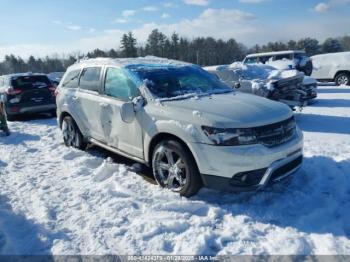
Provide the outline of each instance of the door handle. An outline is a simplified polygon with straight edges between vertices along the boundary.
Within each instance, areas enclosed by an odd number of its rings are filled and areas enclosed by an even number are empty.
[[[79,99],[78,97],[74,96],[73,95],[73,100],[76,101],[80,100]]]

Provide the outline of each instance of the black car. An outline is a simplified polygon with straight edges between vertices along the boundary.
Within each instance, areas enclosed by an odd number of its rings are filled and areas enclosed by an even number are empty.
[[[55,87],[45,74],[33,74],[27,73],[25,74],[17,74],[1,76],[0,79],[0,99],[4,102],[7,118],[10,122],[16,116],[25,114],[38,113],[50,113],[54,116],[56,114]]]

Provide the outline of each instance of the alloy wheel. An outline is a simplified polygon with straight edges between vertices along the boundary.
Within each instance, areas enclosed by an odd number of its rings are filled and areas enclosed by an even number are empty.
[[[175,192],[180,192],[186,185],[187,180],[188,168],[185,163],[180,154],[171,149],[161,146],[155,153],[155,157],[153,162],[153,166],[155,178],[158,184],[162,187],[167,188]]]
[[[349,78],[345,75],[343,75],[339,77],[337,81],[339,85],[348,85],[349,83]]]

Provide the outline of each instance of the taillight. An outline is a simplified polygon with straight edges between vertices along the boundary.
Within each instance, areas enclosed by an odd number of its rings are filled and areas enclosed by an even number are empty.
[[[23,92],[22,91],[21,89],[16,89],[12,87],[10,89],[9,87],[6,91],[6,94],[11,95],[17,95]]]
[[[48,86],[49,91],[50,91],[53,96],[56,96],[56,87],[52,86]]]
[[[54,96],[57,97],[59,94],[59,89],[57,87],[54,92]]]

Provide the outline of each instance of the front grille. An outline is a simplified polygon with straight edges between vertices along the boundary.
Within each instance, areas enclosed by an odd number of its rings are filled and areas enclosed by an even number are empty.
[[[294,117],[292,117],[284,121],[273,124],[260,127],[254,128],[254,130],[258,143],[262,144],[268,147],[272,147],[280,145],[287,142],[292,139],[296,132],[296,125]]]
[[[300,156],[300,157],[277,169],[273,172],[271,176],[270,181],[273,181],[281,177],[294,169],[302,164],[303,158],[303,156]]]

